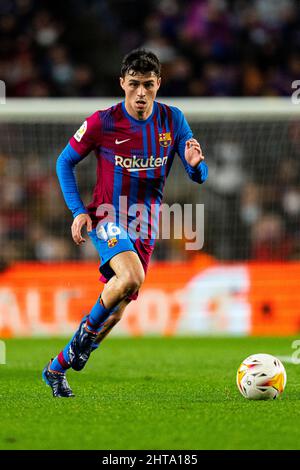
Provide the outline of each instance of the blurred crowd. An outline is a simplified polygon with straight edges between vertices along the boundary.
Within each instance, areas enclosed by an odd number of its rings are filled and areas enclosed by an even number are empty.
[[[145,0],[141,3],[136,0],[66,0],[62,2],[47,0],[0,0],[0,78],[6,82],[8,96],[20,97],[107,96],[120,96],[118,81],[121,57],[133,48],[142,46],[156,52],[163,65],[163,81],[160,96],[287,96],[291,94],[291,83],[300,77],[300,5],[298,0]]]

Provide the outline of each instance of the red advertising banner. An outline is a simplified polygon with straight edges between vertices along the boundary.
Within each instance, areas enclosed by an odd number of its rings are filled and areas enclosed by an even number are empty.
[[[232,335],[284,335],[297,334],[300,330],[300,263],[263,263],[222,264],[208,257],[202,255],[188,263],[176,263],[162,262],[152,263],[137,301],[131,302],[126,310],[122,320],[115,329],[113,335],[209,335],[217,334]],[[0,337],[58,335],[70,335],[76,328],[80,319],[91,309],[103,287],[99,280],[98,264],[92,263],[17,263],[0,274]]]

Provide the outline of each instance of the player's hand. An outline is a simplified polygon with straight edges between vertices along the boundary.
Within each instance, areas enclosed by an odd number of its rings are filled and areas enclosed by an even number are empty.
[[[192,138],[186,142],[185,151],[185,158],[188,164],[193,167],[196,167],[204,158],[199,142],[196,139]]]
[[[75,217],[72,224],[71,229],[72,237],[75,243],[78,245],[85,243],[86,239],[82,237],[81,232],[83,226],[86,225],[87,227],[87,232],[92,231],[92,221],[89,215],[84,213],[82,213]]]

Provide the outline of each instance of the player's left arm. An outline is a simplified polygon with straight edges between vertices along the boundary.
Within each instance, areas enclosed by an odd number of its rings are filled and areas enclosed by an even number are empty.
[[[204,160],[204,156],[201,149],[199,142],[193,137],[193,134],[182,112],[175,108],[177,113],[177,122],[179,127],[176,142],[176,150],[183,163],[185,169],[192,180],[198,183],[204,183],[208,176],[208,168]]]

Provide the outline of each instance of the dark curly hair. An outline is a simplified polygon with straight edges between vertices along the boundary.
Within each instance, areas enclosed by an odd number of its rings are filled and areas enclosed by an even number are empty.
[[[135,49],[127,54],[123,59],[121,67],[121,77],[125,77],[126,74],[132,72],[133,76],[136,73],[147,74],[145,73],[154,72],[159,78],[161,74],[161,65],[159,60],[157,56],[153,52],[143,49]]]

